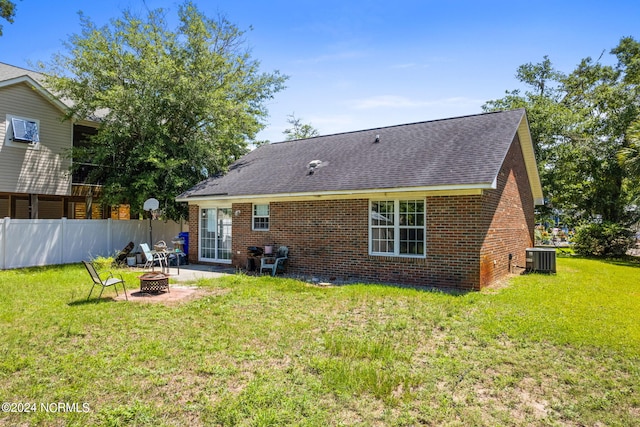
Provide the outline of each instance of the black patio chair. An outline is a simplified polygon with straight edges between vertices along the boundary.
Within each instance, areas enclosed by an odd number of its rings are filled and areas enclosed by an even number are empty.
[[[119,279],[113,276],[113,273],[109,272],[107,277],[103,280],[97,272],[93,264],[86,261],[82,261],[91,277],[93,281],[93,285],[87,298],[88,301],[90,297],[93,290],[96,285],[101,285],[101,290],[98,298],[100,298],[105,287],[113,286],[116,292],[116,296],[118,297],[117,284],[121,283],[124,291],[125,299],[128,300],[127,294],[125,286],[125,282],[121,275]]]
[[[265,269],[271,270],[271,275],[275,276],[278,270],[284,271],[285,265],[286,260],[287,262],[289,249],[285,246],[280,246],[277,252],[275,257],[265,257],[261,258],[260,273],[262,273],[262,270]]]

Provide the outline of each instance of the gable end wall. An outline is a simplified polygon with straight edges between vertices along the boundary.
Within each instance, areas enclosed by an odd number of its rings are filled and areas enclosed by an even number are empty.
[[[525,249],[534,245],[534,227],[535,223],[534,210],[534,200],[531,189],[518,136],[516,135],[499,173],[497,181],[497,189],[488,191],[483,194],[483,217],[486,224],[486,234],[484,238],[480,256],[480,286],[485,287],[503,278],[519,266],[525,266]],[[512,259],[508,260],[511,253]]]
[[[27,84],[17,84],[0,88],[0,192],[51,195],[69,195],[71,191],[70,161],[66,155],[73,143],[73,124],[69,121],[61,122],[62,113]],[[32,150],[5,145],[6,119],[6,114],[40,120],[40,150]]]

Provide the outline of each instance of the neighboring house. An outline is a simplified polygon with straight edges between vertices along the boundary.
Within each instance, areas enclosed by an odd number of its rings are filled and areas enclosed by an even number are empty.
[[[394,283],[469,289],[480,289],[507,275],[514,266],[525,266],[525,249],[534,243],[534,205],[544,203],[526,112],[520,109],[331,135],[260,146],[233,164],[225,175],[208,179],[178,197],[179,201],[189,202],[190,212],[189,261],[204,263],[226,263],[245,268],[248,246],[289,246],[288,273],[348,282],[357,281]]]
[[[71,160],[69,156],[71,148],[87,142],[87,136],[96,132],[97,123],[89,120],[63,120],[68,106],[45,88],[43,74],[0,63],[0,217],[23,218],[102,218],[112,216],[108,209],[104,209],[94,200],[100,196],[100,186],[85,184],[89,165],[84,165],[77,173],[70,174]],[[120,216],[128,218],[128,208]]]

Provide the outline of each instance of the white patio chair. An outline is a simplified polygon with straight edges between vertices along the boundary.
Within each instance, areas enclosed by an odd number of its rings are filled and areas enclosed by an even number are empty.
[[[164,254],[156,251],[152,251],[149,247],[149,245],[145,243],[141,243],[140,247],[142,251],[145,256],[146,262],[143,268],[146,269],[150,267],[154,272],[154,265],[156,260],[163,271],[165,267],[168,267],[166,258]],[[164,267],[162,266],[164,262]]]

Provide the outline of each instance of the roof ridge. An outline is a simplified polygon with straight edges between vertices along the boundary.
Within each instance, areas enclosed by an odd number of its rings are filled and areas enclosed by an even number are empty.
[[[22,67],[11,64],[1,61],[0,60],[0,65],[2,65],[18,69],[23,70],[30,73],[34,73],[42,75],[44,75],[44,74],[38,71]]]
[[[268,144],[269,145],[280,144],[304,141],[335,136],[346,135],[385,129],[389,129],[430,123],[440,122],[488,115],[502,113],[512,112],[525,109],[523,107],[509,110],[501,110],[470,114],[452,117],[443,118],[428,120],[406,123],[372,128],[353,131],[338,132],[333,134],[319,135],[313,137],[289,140],[279,141]]]

